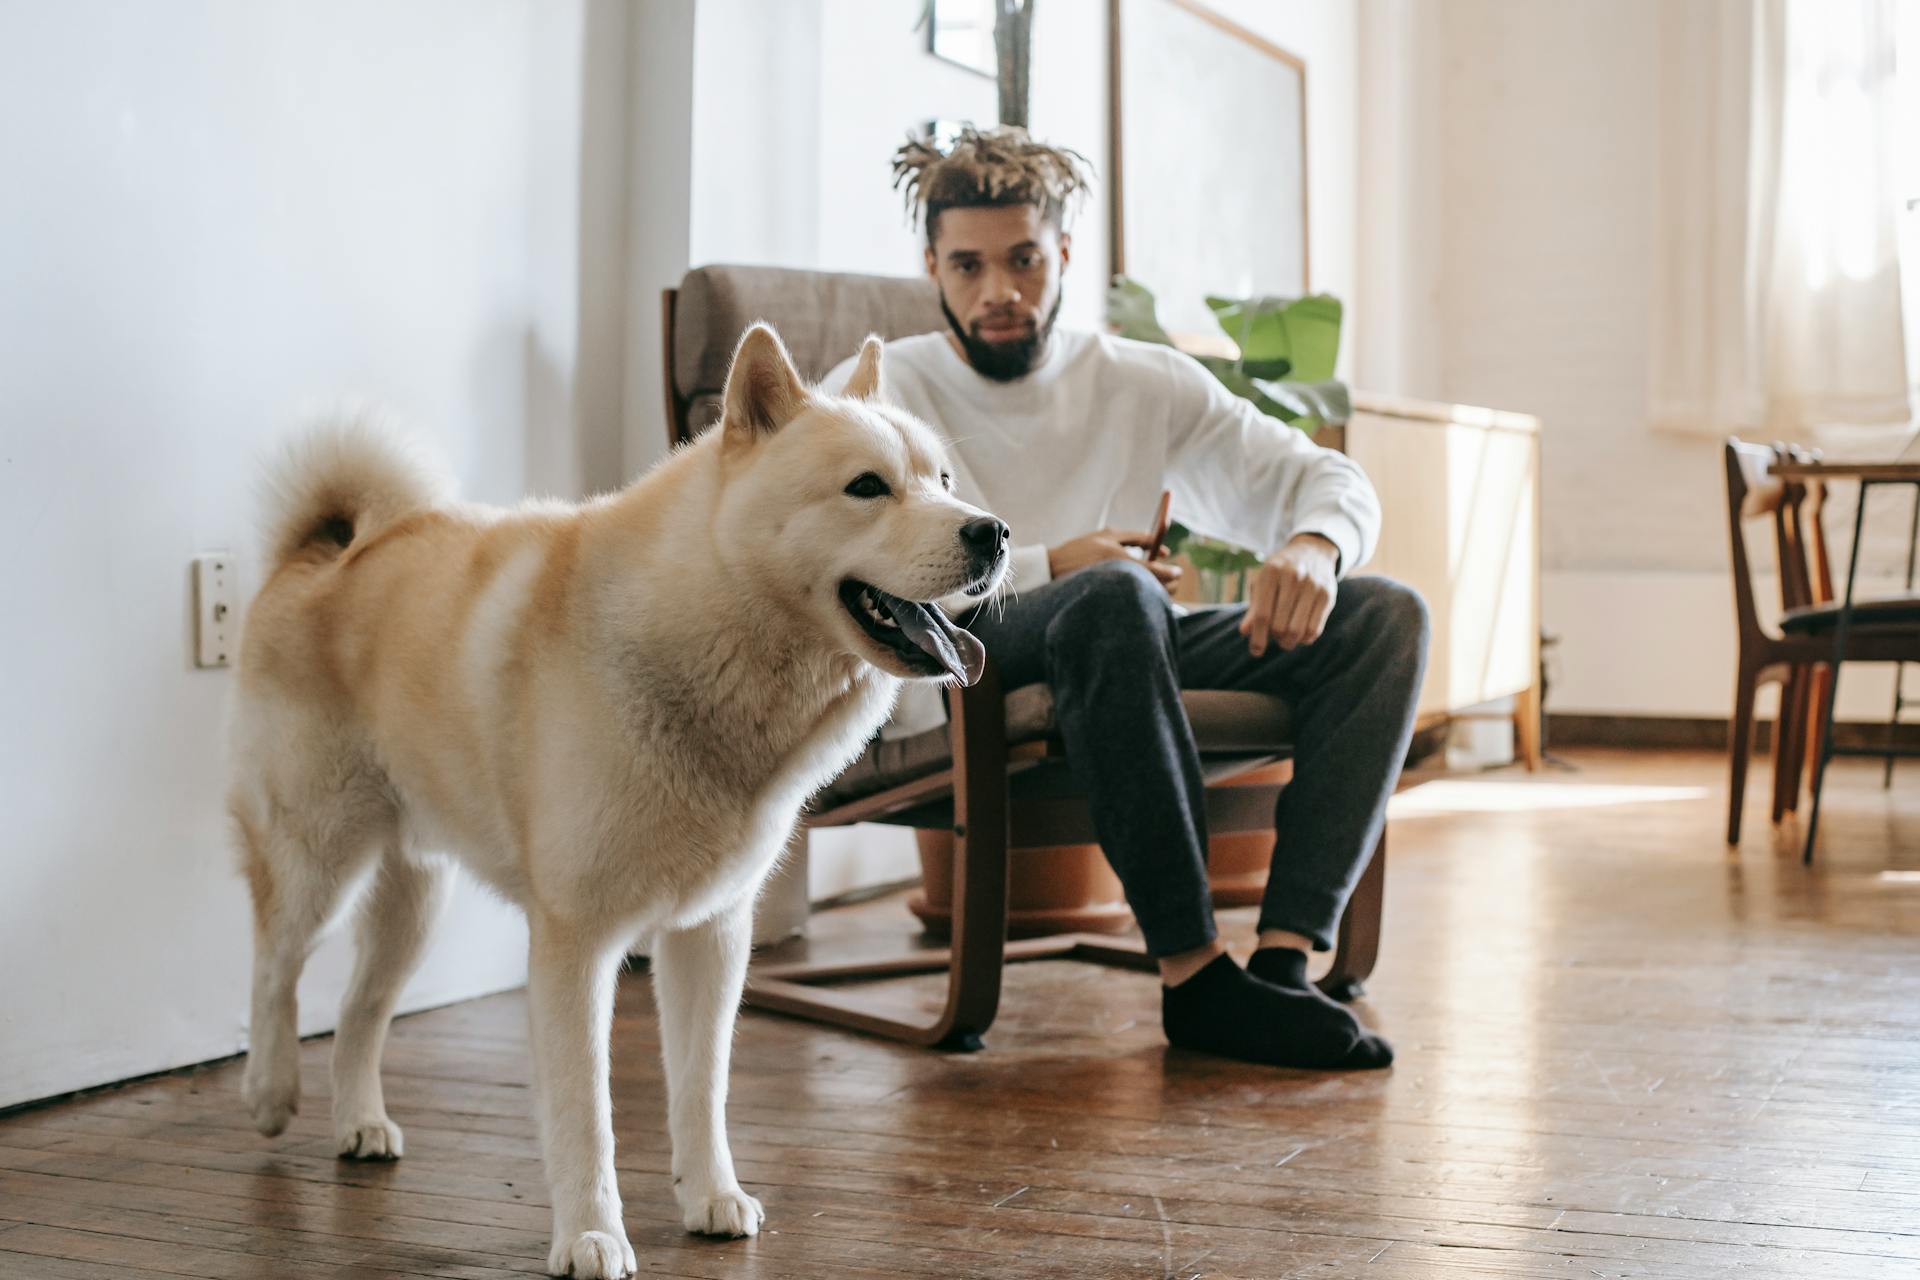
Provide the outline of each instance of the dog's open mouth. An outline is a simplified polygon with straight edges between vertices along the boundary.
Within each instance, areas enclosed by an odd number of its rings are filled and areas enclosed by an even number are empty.
[[[909,668],[927,675],[946,674],[968,686],[977,681],[984,667],[985,649],[975,637],[949,620],[936,605],[906,600],[851,578],[840,585],[839,596],[848,613],[865,632],[878,643],[896,653]]]

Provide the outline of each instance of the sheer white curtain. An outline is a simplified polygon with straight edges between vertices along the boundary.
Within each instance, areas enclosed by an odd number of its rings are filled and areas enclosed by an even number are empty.
[[[1654,288],[1652,406],[1656,426],[1717,436],[1740,430],[1803,440],[1831,427],[1905,424],[1909,417],[1909,380],[1902,312],[1899,244],[1904,198],[1896,72],[1894,0],[1704,0],[1670,7],[1671,32],[1660,73],[1665,117],[1657,192],[1661,255]]]

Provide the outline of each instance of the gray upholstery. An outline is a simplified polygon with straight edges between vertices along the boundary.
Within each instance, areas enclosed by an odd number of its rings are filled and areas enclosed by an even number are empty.
[[[755,321],[768,321],[782,337],[803,377],[815,382],[856,351],[869,332],[889,340],[941,329],[944,324],[934,286],[928,279],[813,272],[767,267],[715,265],[693,269],[681,281],[675,312],[672,377],[677,394],[690,402],[689,426],[696,435],[716,421],[730,357],[741,334]]]
[[[868,333],[890,340],[943,328],[936,289],[927,279],[808,272],[778,268],[716,265],[691,270],[682,281],[675,308],[671,374],[677,394],[691,402],[689,422],[694,435],[717,421],[728,364],[739,336],[758,319],[776,327],[803,377],[816,381],[854,352]],[[1201,751],[1220,754],[1286,753],[1290,719],[1286,703],[1265,694],[1191,690],[1182,696]],[[816,811],[946,768],[951,756],[949,730],[944,726],[896,741],[877,740],[815,803]],[[1013,690],[1006,698],[1008,745],[1048,738],[1055,732],[1051,689],[1035,684]]]
[[[1250,692],[1200,690],[1183,692],[1182,698],[1199,747],[1207,754],[1290,754],[1290,710],[1285,702],[1270,695]],[[879,739],[815,801],[815,810],[821,810],[946,768],[951,758],[949,728],[945,725],[898,741]],[[1006,697],[1006,740],[1009,746],[1051,737],[1055,730],[1052,692],[1045,684],[1031,684],[1014,690]]]

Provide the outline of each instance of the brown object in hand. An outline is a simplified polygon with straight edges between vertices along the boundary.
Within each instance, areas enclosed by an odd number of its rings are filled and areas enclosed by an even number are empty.
[[[1158,558],[1162,554],[1166,537],[1170,527],[1171,490],[1163,490],[1148,538],[1146,559],[1150,562]]]

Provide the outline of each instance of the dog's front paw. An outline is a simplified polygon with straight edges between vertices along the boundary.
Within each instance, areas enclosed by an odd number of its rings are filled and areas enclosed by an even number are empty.
[[[683,1222],[687,1231],[699,1234],[739,1237],[756,1235],[765,1217],[764,1208],[758,1200],[744,1192],[737,1184],[703,1193],[691,1191],[683,1184],[674,1188],[683,1212]]]
[[[548,1270],[551,1275],[572,1277],[576,1280],[618,1280],[633,1275],[637,1267],[636,1255],[623,1232],[586,1231],[567,1238],[557,1237],[549,1256]]]
[[[243,1078],[242,1095],[257,1130],[264,1135],[271,1137],[282,1133],[298,1110],[298,1085],[272,1080],[265,1071],[256,1072],[250,1060],[247,1073]]]
[[[341,1158],[365,1160],[398,1160],[403,1154],[403,1135],[400,1127],[382,1116],[367,1120],[335,1122],[336,1151]]]

